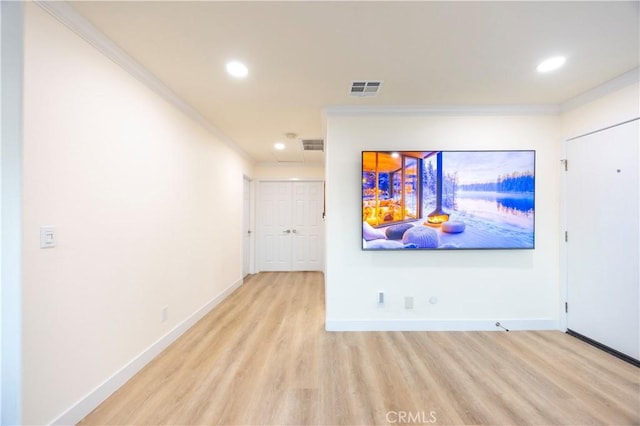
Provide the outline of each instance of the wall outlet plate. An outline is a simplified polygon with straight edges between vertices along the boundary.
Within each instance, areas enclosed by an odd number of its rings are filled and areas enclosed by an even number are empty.
[[[406,296],[405,299],[405,309],[413,309],[414,305],[414,298],[410,296]]]
[[[57,242],[56,227],[54,226],[40,226],[40,248],[52,248],[56,246]]]

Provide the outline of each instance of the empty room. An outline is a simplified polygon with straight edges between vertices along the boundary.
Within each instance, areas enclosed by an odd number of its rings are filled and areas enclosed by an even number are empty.
[[[120,1],[1,1],[0,292],[0,417],[2,425],[379,425],[412,424],[473,425],[640,425],[640,1]]]

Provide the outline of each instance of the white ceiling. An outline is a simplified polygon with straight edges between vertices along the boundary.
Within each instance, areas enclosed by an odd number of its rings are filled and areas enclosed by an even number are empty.
[[[545,105],[561,103],[639,66],[639,2],[397,2],[295,2],[215,2],[211,1],[139,2],[71,2],[72,6],[258,162],[289,161],[320,162],[323,155],[301,151],[299,139],[322,138],[321,109],[332,106],[399,105],[403,106],[464,105]],[[349,97],[349,87],[353,80],[383,80],[383,86],[378,97]],[[543,58],[558,54],[568,57],[565,68],[544,76],[534,69]],[[235,80],[226,74],[225,63],[231,59],[242,60],[250,69],[246,80]],[[289,146],[277,154],[272,145],[281,140]],[[297,133],[297,138],[287,139],[287,132]]]

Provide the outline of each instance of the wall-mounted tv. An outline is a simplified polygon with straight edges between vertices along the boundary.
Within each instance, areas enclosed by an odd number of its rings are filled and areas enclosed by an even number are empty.
[[[391,250],[422,249],[426,250],[485,249],[533,249],[535,225],[535,151],[531,150],[491,151],[362,151],[362,250]]]

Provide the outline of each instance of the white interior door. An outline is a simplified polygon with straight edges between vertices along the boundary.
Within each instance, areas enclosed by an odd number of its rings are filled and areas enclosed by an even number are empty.
[[[323,261],[323,223],[322,219],[323,203],[323,182],[293,182],[293,220],[292,224],[293,252],[293,270],[321,270]]]
[[[259,186],[259,201],[257,211],[259,225],[258,242],[260,271],[322,270],[323,236],[322,209],[323,201],[323,182],[290,182],[261,182]]]
[[[291,231],[292,211],[291,182],[261,182],[259,189],[259,207],[257,211],[260,223],[259,243],[260,247],[260,271],[282,271],[291,270],[291,260],[292,244]]]
[[[567,271],[568,275],[567,294],[568,307],[567,324],[569,329],[636,359],[640,359],[640,318],[639,265],[640,261],[639,236],[640,221],[639,206],[640,191],[639,184],[639,155],[640,121],[631,122],[568,141],[567,146],[568,171],[567,176],[567,228],[568,232],[567,253]]]

